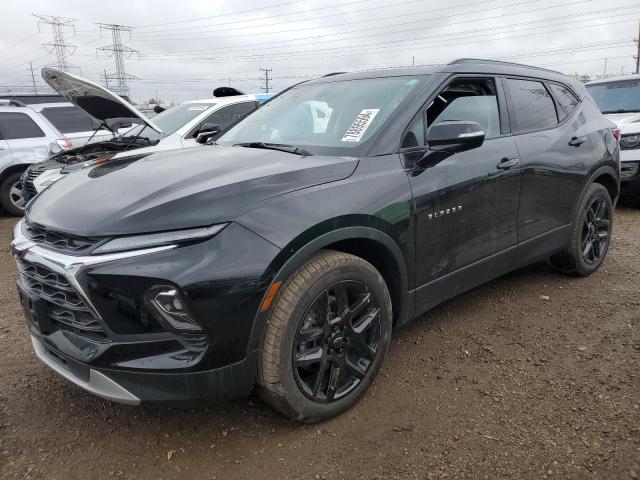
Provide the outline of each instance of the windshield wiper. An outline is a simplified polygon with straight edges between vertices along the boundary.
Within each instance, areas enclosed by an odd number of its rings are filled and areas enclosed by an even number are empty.
[[[292,145],[270,143],[258,142],[247,142],[243,143],[238,143],[233,146],[239,146],[249,148],[265,149],[283,151],[289,153],[297,154],[303,156],[312,156],[313,154],[306,150]]]
[[[602,112],[604,114],[623,113],[635,113],[640,112],[640,110],[638,109],[624,109],[620,108],[622,109],[611,110],[607,110]]]

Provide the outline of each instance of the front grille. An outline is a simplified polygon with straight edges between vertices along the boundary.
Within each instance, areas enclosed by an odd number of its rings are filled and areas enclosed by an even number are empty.
[[[98,239],[65,234],[58,232],[52,231],[43,227],[25,222],[24,227],[27,237],[35,243],[41,244],[54,250],[74,255],[85,253],[96,245]]]
[[[28,168],[21,178],[23,197],[25,201],[31,200],[37,193],[36,189],[33,182],[44,170],[39,164],[35,164]]]
[[[18,259],[17,264],[23,285],[30,293],[40,298],[44,303],[45,308],[40,311],[47,318],[37,318],[41,329],[50,326],[52,330],[65,330],[91,339],[100,341],[106,338],[105,332],[100,321],[96,318],[78,292],[65,277],[43,266],[34,264],[23,259]]]

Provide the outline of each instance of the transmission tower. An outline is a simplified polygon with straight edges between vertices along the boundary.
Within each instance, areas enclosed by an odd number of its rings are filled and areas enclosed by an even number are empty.
[[[259,69],[264,72],[264,78],[265,82],[262,88],[264,89],[265,93],[269,93],[270,86],[269,85],[269,81],[273,78],[269,77],[269,73],[270,71],[271,73],[272,69],[262,68]]]
[[[43,24],[50,25],[53,36],[53,42],[43,44],[43,47],[50,53],[55,53],[57,61],[57,68],[66,72],[73,68],[78,68],[69,64],[67,60],[67,54],[72,55],[76,50],[76,46],[65,43],[64,36],[64,30],[71,28],[75,35],[75,19],[54,16],[50,16],[33,14],[38,20],[38,29]]]
[[[127,26],[115,24],[108,24],[98,23],[97,25],[101,30],[107,30],[111,32],[112,40],[112,45],[98,48],[96,52],[102,52],[109,56],[114,58],[115,64],[115,73],[105,74],[105,81],[111,80],[115,81],[115,86],[112,86],[112,89],[121,96],[128,96],[130,90],[127,84],[127,80],[136,79],[138,78],[125,72],[124,57],[129,58],[135,53],[139,52],[122,44],[121,36],[121,32],[131,32],[132,28]]]

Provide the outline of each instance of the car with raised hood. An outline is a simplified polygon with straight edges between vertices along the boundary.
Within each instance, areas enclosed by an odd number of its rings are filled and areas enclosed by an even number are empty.
[[[615,77],[610,77],[592,81],[585,86],[604,115],[618,126],[620,131],[621,167],[621,192],[624,197],[640,200],[640,74]]]
[[[68,174],[82,168],[129,155],[132,151],[147,152],[195,147],[209,138],[213,137],[231,124],[254,110],[271,95],[246,95],[232,87],[219,87],[214,90],[214,98],[189,101],[163,111],[150,120],[126,100],[98,84],[72,74],[52,69],[43,69],[43,77],[51,87],[77,106],[83,109],[101,125],[113,132],[112,138],[83,147],[62,152],[52,157],[47,161],[29,168],[23,177],[22,187],[25,201],[29,201],[38,193]],[[132,128],[123,128],[132,124],[136,125]]]
[[[598,269],[607,253],[619,185],[619,146],[613,134],[615,125],[603,117],[581,83],[549,70],[485,60],[459,60],[447,65],[338,74],[304,82],[288,89],[226,131],[211,147],[142,154],[81,170],[46,189],[28,207],[24,219],[16,225],[12,245],[19,271],[19,291],[35,353],[43,362],[75,384],[99,396],[125,404],[216,402],[249,394],[254,387],[269,404],[293,419],[308,422],[323,421],[352,407],[376,377],[389,346],[393,330],[445,300],[524,265],[547,258],[560,271],[586,276]]]
[[[64,150],[69,150],[85,144],[91,139],[95,141],[105,137],[108,132],[102,131],[95,132],[94,121],[80,109],[67,102],[55,102],[51,96],[32,96],[28,97],[16,97],[0,98],[0,205],[8,214],[21,215],[25,204],[20,178],[23,173],[30,165],[44,161],[52,154]],[[23,103],[28,99],[29,103]]]

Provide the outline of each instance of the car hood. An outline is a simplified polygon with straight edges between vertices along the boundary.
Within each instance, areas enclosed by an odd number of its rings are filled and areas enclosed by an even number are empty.
[[[143,114],[127,101],[121,97],[99,85],[76,75],[51,68],[43,68],[41,73],[43,78],[49,86],[70,102],[86,112],[113,132],[117,134],[118,128],[131,123],[144,124],[161,134],[161,129],[148,119]]]
[[[620,128],[622,133],[633,133],[640,132],[640,112],[633,112],[629,113],[619,113],[605,114],[605,117],[614,123],[615,123],[618,128]]]
[[[353,158],[314,156],[305,157],[285,152],[238,147],[214,146],[182,150],[166,151],[143,155],[136,155],[78,171],[68,175],[45,190],[27,207],[26,216],[28,221],[56,231],[85,236],[121,235],[162,231],[210,225],[232,220],[270,198],[297,190],[350,177],[359,162]]]

